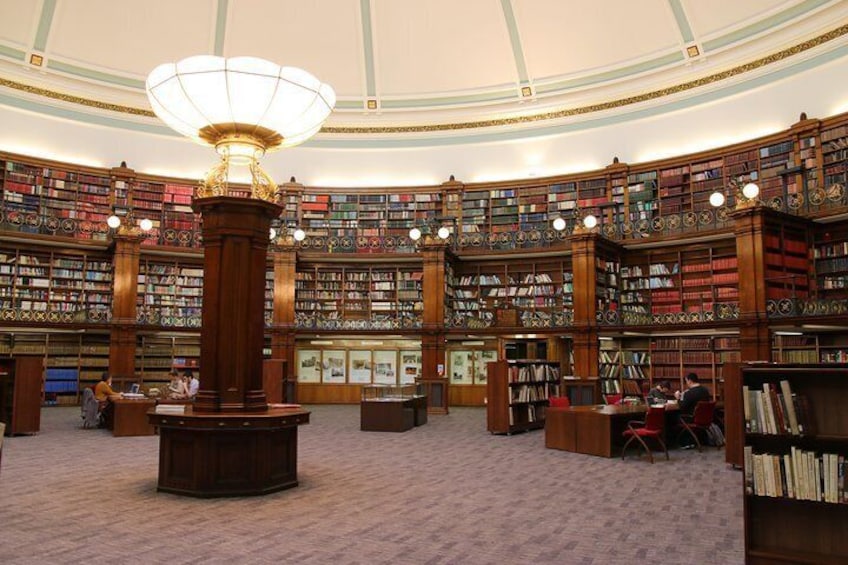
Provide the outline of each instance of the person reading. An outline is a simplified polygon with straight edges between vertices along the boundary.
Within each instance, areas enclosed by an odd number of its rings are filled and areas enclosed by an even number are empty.
[[[199,390],[199,381],[197,377],[193,373],[190,369],[185,369],[184,376],[187,382],[187,390],[188,398],[193,400],[196,396]]]
[[[189,396],[188,386],[184,377],[180,376],[177,370],[172,370],[169,376],[171,380],[168,389],[168,395],[170,399],[187,399]]]
[[[670,383],[667,381],[659,381],[655,387],[651,388],[647,395],[647,403],[650,405],[660,405],[665,404],[668,399],[670,388]]]
[[[708,389],[704,386],[700,384],[700,380],[697,374],[693,373],[688,373],[685,378],[686,391],[675,391],[675,397],[678,400],[680,413],[690,415],[694,412],[695,407],[699,401],[711,401],[711,395]]]
[[[112,376],[107,372],[103,372],[101,376],[101,381],[95,386],[94,393],[95,398],[98,402],[99,410],[104,422],[106,422],[107,428],[111,425],[114,406],[111,401],[122,398],[121,393],[115,392],[112,388]]]

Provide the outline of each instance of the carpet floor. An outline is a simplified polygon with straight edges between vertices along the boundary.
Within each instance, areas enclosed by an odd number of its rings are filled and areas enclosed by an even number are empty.
[[[359,431],[359,406],[311,406],[311,424],[299,428],[299,487],[267,496],[203,500],[157,493],[158,436],[115,438],[106,430],[82,430],[79,407],[43,408],[40,435],[6,438],[0,473],[0,563],[125,563],[216,564],[254,563],[353,564],[438,564],[571,563],[735,564],[743,562],[742,473],[726,466],[723,450],[672,451],[670,462],[660,457],[654,465],[636,457],[608,459],[544,449],[544,431],[498,437],[487,433],[485,409],[453,408],[448,416],[430,416],[428,424],[401,434]]]

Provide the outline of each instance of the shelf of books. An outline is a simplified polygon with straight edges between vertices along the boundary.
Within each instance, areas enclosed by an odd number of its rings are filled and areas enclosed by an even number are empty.
[[[807,231],[801,227],[797,227],[786,224],[768,224],[765,229],[764,237],[765,269],[764,279],[766,290],[766,301],[770,302],[768,310],[770,316],[784,316],[796,313],[800,302],[809,298],[810,284],[810,257]]]
[[[534,230],[542,231],[551,228],[548,213],[549,186],[543,186],[523,187],[520,189],[516,189],[518,196],[518,214],[519,230],[526,232],[530,232]]]
[[[596,302],[596,313],[598,323],[604,325],[616,324],[620,322],[619,316],[621,299],[620,286],[620,263],[617,257],[604,257],[602,253],[598,252],[595,268]],[[573,286],[573,278],[569,278],[567,282]],[[564,274],[564,285],[565,283],[565,272]]]
[[[599,360],[600,385],[602,394],[608,394],[641,397],[648,392],[650,387],[651,365],[651,358],[649,342],[648,338],[630,339],[625,340],[604,336],[600,337]]]
[[[848,227],[843,226],[842,228],[829,228],[816,234],[812,254],[813,264],[815,275],[815,284],[816,296],[821,299],[830,299],[843,300],[848,299]]]
[[[758,183],[760,187],[760,199],[774,207],[782,209],[791,204],[789,198],[796,202],[799,187],[793,174],[787,174],[787,170],[795,169],[795,159],[792,140],[783,140],[759,148],[759,172]]]
[[[848,125],[841,125],[836,127],[823,130],[821,134],[821,148],[823,160],[823,171],[825,204],[832,205],[843,205],[848,203],[848,197],[845,192],[848,187]]]
[[[487,430],[494,434],[510,434],[544,427],[545,410],[551,396],[560,396],[562,387],[559,362],[528,360],[500,360],[487,363]]]
[[[200,327],[203,285],[203,266],[198,263],[165,262],[144,258],[140,260],[137,290],[138,323],[174,327]]]
[[[174,345],[173,338],[144,335],[139,335],[137,338],[135,358],[135,367],[136,373],[140,378],[145,390],[149,391],[149,387],[159,388],[161,394],[163,383],[165,390],[170,381],[169,374],[174,364]]]
[[[96,255],[53,252],[48,250],[36,252],[23,249],[6,247],[0,250],[0,307],[5,320],[11,321],[61,323],[75,323],[84,322],[97,323],[108,322],[111,313],[112,291],[112,263],[103,257]]]
[[[848,561],[848,541],[843,527],[848,520],[848,493],[845,488],[846,456],[848,452],[848,419],[843,408],[847,400],[845,383],[848,376],[848,366],[796,365],[741,366],[744,442],[743,453],[745,546],[746,562],[754,564],[782,562],[836,564]]]
[[[655,386],[657,382],[666,380],[670,382],[672,390],[682,390],[684,385],[683,380],[688,373],[697,373],[702,384],[709,389],[714,398],[720,399],[723,393],[723,364],[739,361],[740,352],[738,336],[688,336],[686,337],[653,337],[650,342],[651,386]]]
[[[79,380],[80,378],[79,389],[81,390],[86,387],[94,386],[101,380],[101,376],[104,371],[108,371],[109,365],[109,360],[110,338],[108,334],[102,333],[87,333],[81,335],[80,351]]]
[[[614,339],[605,337],[600,340],[599,347],[599,367],[598,372],[601,394],[608,395],[616,395],[622,393],[621,377],[621,354],[619,346]]]
[[[772,346],[772,361],[780,363],[821,363],[825,364],[842,363],[848,363],[848,338],[841,332],[817,333],[807,333],[778,331],[773,333]]]
[[[623,259],[621,269],[621,307],[623,320],[629,324],[675,324],[738,318],[738,274],[735,241],[727,241],[705,246],[690,246],[685,249],[654,251],[644,254],[627,256]]]
[[[423,315],[422,270],[416,267],[372,267],[357,266],[333,268],[303,265],[297,269],[295,285],[295,308],[296,322],[299,327],[333,329],[391,329],[420,327]]]
[[[107,231],[105,220],[111,212],[111,191],[109,176],[75,169],[72,165],[66,168],[42,166],[7,160],[0,161],[2,186],[2,208],[6,222],[5,228],[34,233],[46,233],[86,239],[105,239]]]
[[[271,264],[266,267],[266,272],[264,282],[264,322],[266,326],[271,326],[273,322],[274,294],[275,288],[275,276],[273,264]]]
[[[542,260],[516,263],[473,263],[459,266],[454,276],[450,308],[455,324],[470,328],[493,327],[553,327],[570,324],[573,307],[573,277],[570,257],[559,260]]]

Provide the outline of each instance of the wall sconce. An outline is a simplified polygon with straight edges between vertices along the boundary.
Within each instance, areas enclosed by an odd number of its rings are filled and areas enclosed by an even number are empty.
[[[293,233],[293,237],[296,241],[300,242],[304,240],[306,238],[306,234],[304,230],[300,228],[296,228]]]
[[[144,217],[137,225],[134,225],[134,219],[131,212],[122,218],[114,213],[107,218],[106,223],[108,227],[116,231],[120,235],[132,235],[136,236],[146,234],[152,230],[153,226],[152,220]]]
[[[598,226],[599,220],[594,214],[586,214],[585,216],[578,206],[574,211],[575,223],[571,234],[590,233]]]
[[[408,234],[410,239],[416,242],[420,240],[424,237],[425,241],[429,238],[433,242],[433,234],[443,241],[449,240],[453,232],[453,225],[456,219],[450,218],[437,218],[428,224],[419,227],[415,226],[410,229]],[[450,227],[443,222],[451,222]]]
[[[735,194],[735,209],[738,210],[755,206],[761,203],[759,199],[760,188],[755,182],[748,182],[743,185],[741,179],[731,179],[728,186]],[[727,201],[727,198],[724,191],[717,190],[710,195],[709,202],[713,207],[718,208],[725,205]]]

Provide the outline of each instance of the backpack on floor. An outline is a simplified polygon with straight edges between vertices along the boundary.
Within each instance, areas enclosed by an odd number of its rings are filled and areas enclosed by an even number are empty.
[[[711,446],[721,447],[725,445],[725,438],[723,433],[720,427],[717,424],[713,423],[706,429],[707,440],[707,444]]]

